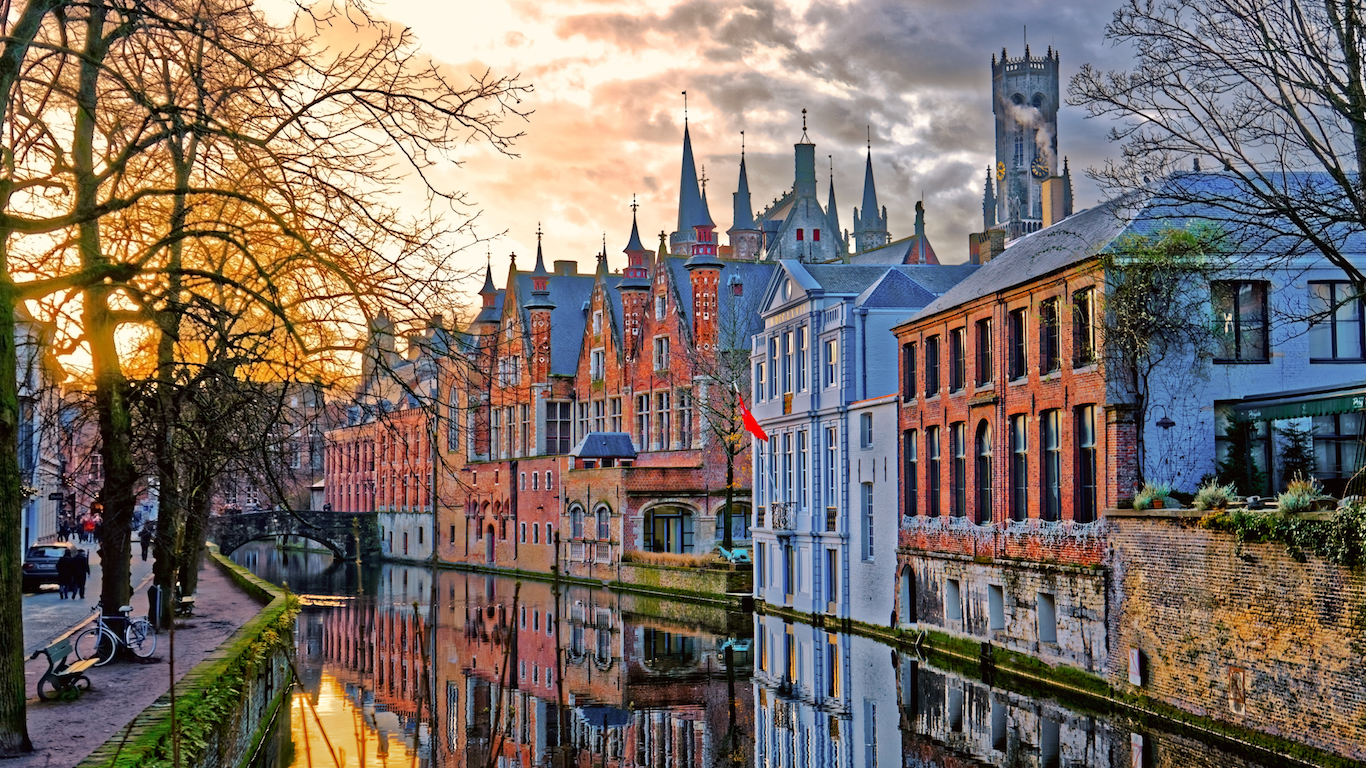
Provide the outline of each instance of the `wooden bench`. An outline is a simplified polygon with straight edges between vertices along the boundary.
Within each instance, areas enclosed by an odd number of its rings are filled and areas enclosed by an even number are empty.
[[[64,638],[53,643],[47,647],[34,652],[30,659],[35,659],[42,655],[46,655],[49,667],[37,684],[37,692],[40,699],[44,701],[55,699],[69,691],[74,691],[78,694],[90,688],[91,682],[84,672],[96,664],[96,659],[79,660],[71,664],[66,664],[66,659],[73,652],[70,638]]]

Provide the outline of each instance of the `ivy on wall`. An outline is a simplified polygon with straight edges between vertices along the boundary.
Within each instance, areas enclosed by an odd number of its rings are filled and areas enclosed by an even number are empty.
[[[1314,554],[1334,564],[1353,568],[1366,565],[1366,500],[1339,507],[1329,519],[1307,519],[1298,515],[1285,515],[1276,511],[1220,510],[1200,519],[1200,527],[1234,534],[1240,544],[1251,543],[1279,542],[1285,544],[1294,559],[1303,563],[1309,554]]]

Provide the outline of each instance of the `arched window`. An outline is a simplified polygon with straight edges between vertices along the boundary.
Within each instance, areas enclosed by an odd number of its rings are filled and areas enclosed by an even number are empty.
[[[601,506],[595,511],[596,525],[596,539],[604,542],[610,540],[610,510],[605,506]]]
[[[992,522],[992,431],[988,421],[982,419],[976,431],[976,465],[977,521],[980,525]]]
[[[966,515],[966,463],[967,453],[965,424],[961,421],[950,425],[951,453],[952,458],[951,475],[951,514],[956,517],[962,517]]]
[[[571,537],[574,539],[582,539],[584,535],[584,512],[582,507],[576,506],[572,507],[570,512],[571,522]]]

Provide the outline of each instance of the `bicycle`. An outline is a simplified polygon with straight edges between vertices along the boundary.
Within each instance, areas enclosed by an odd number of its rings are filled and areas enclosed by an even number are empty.
[[[124,616],[125,629],[121,639],[104,620],[101,605],[97,604],[93,610],[98,614],[96,623],[76,636],[73,645],[78,659],[94,659],[97,666],[102,666],[113,660],[121,644],[139,658],[148,658],[154,653],[157,641],[155,630],[146,617],[135,619],[131,617],[132,606],[121,606],[118,612]]]

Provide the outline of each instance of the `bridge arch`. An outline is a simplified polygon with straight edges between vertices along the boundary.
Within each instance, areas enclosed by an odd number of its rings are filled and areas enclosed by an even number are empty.
[[[293,536],[307,538],[324,546],[341,559],[372,559],[381,555],[377,517],[374,513],[359,513],[300,511],[266,511],[257,512],[231,513],[210,518],[206,534],[226,554],[251,541],[282,536]]]

